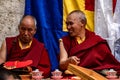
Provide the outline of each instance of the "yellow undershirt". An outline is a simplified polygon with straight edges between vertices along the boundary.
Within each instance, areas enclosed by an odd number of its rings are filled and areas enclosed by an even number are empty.
[[[30,41],[30,42],[27,46],[23,48],[22,44],[20,40],[17,41],[19,41],[19,45],[21,49],[26,49],[31,47],[32,41]]]
[[[85,40],[85,37],[81,38],[80,37],[76,37],[76,39],[79,45],[80,44]]]

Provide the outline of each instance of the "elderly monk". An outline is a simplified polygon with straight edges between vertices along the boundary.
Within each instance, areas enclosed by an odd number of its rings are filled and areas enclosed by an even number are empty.
[[[48,77],[50,73],[50,62],[48,54],[46,49],[45,48],[43,43],[41,43],[34,38],[33,37],[36,32],[36,21],[34,17],[29,15],[25,15],[27,16],[23,16],[23,18],[22,18],[18,27],[19,31],[19,35],[15,37],[7,37],[5,41],[3,43],[1,47],[0,54],[0,63],[4,63],[6,61],[22,61],[31,60],[34,62],[29,66],[34,67],[40,69],[38,70],[45,72],[42,74],[46,77]]]
[[[102,39],[100,36],[96,35],[95,34],[95,33],[90,31],[86,29],[85,28],[87,21],[85,15],[82,11],[78,10],[74,10],[76,11],[72,11],[67,17],[66,23],[69,34],[69,35],[63,37],[61,41],[60,39],[60,67],[62,70],[66,70],[69,63],[70,63],[87,68],[94,70],[99,72],[100,71],[107,69],[111,69],[111,68],[119,72],[117,73],[120,74],[120,64],[114,57],[111,53],[110,48],[109,48],[107,43],[106,40]]]

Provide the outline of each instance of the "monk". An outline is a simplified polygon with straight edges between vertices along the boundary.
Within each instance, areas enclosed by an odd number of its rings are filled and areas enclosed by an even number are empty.
[[[25,16],[22,17],[24,18],[22,18],[18,27],[19,31],[19,35],[15,37],[7,37],[5,41],[3,43],[1,47],[0,54],[0,64],[5,62],[8,61],[21,61],[32,60],[33,63],[29,66],[36,68],[40,69],[39,70],[44,72],[43,75],[44,77],[48,77],[50,73],[50,62],[48,54],[46,49],[45,48],[43,43],[41,43],[33,37],[36,32],[36,21],[34,17],[29,15]]]
[[[120,64],[114,57],[111,53],[110,49],[106,41],[99,36],[95,34],[96,33],[90,31],[85,28],[87,21],[87,20],[84,13],[83,12],[79,10],[74,10],[76,11],[73,11],[69,14],[68,15],[66,20],[66,24],[69,34],[70,35],[65,36],[59,41],[60,43],[60,69],[62,70],[66,70],[68,66],[69,62],[70,63],[87,68],[94,70],[99,72],[100,71],[108,69],[112,69],[116,70],[120,75]]]

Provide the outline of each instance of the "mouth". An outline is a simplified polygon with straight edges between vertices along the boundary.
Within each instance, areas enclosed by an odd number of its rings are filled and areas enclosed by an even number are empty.
[[[29,37],[25,37],[25,36],[21,38],[25,41],[29,41],[31,39]]]
[[[73,30],[69,30],[70,35],[72,32],[73,34]]]
[[[22,38],[27,39],[31,38],[28,36],[22,36]]]

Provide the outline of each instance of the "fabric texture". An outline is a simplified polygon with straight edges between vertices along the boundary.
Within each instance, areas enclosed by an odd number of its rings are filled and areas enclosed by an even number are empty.
[[[7,50],[7,61],[21,61],[32,60],[33,62],[30,66],[34,67],[39,68],[39,70],[44,72],[45,73],[42,75],[47,76],[50,74],[50,62],[49,57],[47,53],[46,49],[45,49],[43,44],[39,42],[34,38],[33,39],[32,43],[30,48],[25,49],[21,49],[18,42],[18,37],[9,37],[11,38],[6,38]]]
[[[116,37],[118,32],[116,32],[120,29],[117,27],[118,25],[114,23],[115,16],[117,11],[116,12],[117,7],[116,5],[116,1],[120,1],[118,0],[106,0],[104,3],[104,0],[95,0],[95,12],[94,16],[95,16],[94,20],[95,26],[95,30],[94,30],[96,34],[100,35],[102,38],[106,39],[109,45],[113,55],[114,55],[114,42],[116,41],[117,37]],[[117,18],[119,18],[118,15]],[[114,13],[115,10],[115,15]]]
[[[94,32],[89,32],[91,31],[86,30],[86,38],[84,42],[80,44],[77,43],[76,40],[68,35],[68,36],[63,37],[63,42],[66,50],[68,54],[68,56],[78,56],[76,57],[80,58],[80,62],[79,66],[81,66],[87,68],[92,69],[97,71],[105,69],[111,69],[111,68],[116,70],[116,72],[117,70],[119,75],[120,73],[120,64],[114,57],[111,53],[110,48],[109,48],[107,43],[106,40],[103,39],[97,35],[96,36]]]

